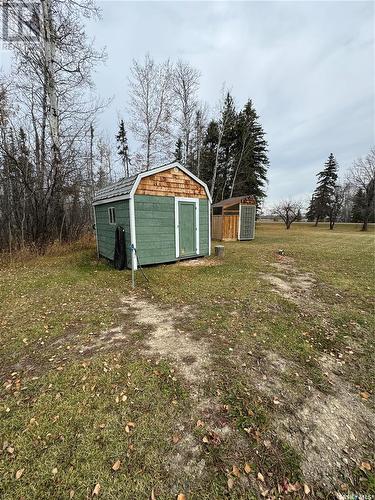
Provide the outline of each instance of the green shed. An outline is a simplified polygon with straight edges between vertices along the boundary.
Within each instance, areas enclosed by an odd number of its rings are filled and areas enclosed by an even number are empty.
[[[211,227],[210,216],[211,198],[207,185],[176,161],[120,180],[96,192],[93,202],[98,255],[114,261],[116,227],[122,227],[125,238],[126,267],[137,269],[137,256],[141,265],[171,262],[183,259],[211,255]],[[136,249],[136,253],[131,248]]]

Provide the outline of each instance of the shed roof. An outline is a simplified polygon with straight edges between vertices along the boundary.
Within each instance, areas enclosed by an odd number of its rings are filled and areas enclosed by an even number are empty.
[[[189,171],[189,170],[177,162],[171,162],[149,170],[144,172],[139,173],[129,177],[120,179],[120,180],[96,192],[93,201],[93,205],[107,202],[107,200],[114,201],[117,199],[125,199],[133,196],[141,179],[145,177],[150,176],[156,173],[176,167],[181,170],[203,186],[207,195],[211,202],[211,197],[206,184]]]
[[[135,182],[138,177],[138,174],[125,178],[120,179],[120,180],[105,187],[101,189],[96,192],[94,198],[94,202],[106,199],[129,194]]]
[[[256,200],[254,196],[252,195],[244,195],[242,196],[234,197],[223,200],[212,205],[214,207],[212,208],[221,207],[227,207],[245,202],[249,204],[256,204]]]

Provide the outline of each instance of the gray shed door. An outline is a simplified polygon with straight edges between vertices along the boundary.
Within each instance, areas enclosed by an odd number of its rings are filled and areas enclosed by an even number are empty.
[[[255,226],[256,205],[240,205],[240,221],[239,236],[239,240],[249,240],[254,238]]]

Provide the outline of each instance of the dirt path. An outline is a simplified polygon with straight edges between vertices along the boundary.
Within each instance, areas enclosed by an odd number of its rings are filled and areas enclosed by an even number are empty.
[[[282,416],[275,421],[274,428],[279,437],[287,442],[299,452],[302,458],[302,472],[306,480],[321,484],[327,488],[337,487],[337,478],[348,477],[355,466],[360,466],[361,462],[370,458],[372,443],[375,432],[375,414],[360,396],[359,391],[341,376],[343,361],[323,353],[316,361],[320,366],[332,389],[330,394],[323,393],[311,385],[307,397],[301,402],[296,390],[282,382],[282,375],[288,373],[298,377],[298,368],[291,363],[271,353],[267,357],[267,380],[260,378],[257,384],[258,388],[283,404],[289,411],[284,411]],[[311,296],[316,279],[312,274],[300,272],[294,265],[293,259],[284,258],[273,265],[275,273],[262,274],[261,277],[273,285],[273,291],[307,311],[311,309]],[[315,299],[314,303],[317,309],[324,310],[326,306]]]

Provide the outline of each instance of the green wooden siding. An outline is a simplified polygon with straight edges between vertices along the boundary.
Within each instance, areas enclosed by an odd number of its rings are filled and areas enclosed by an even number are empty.
[[[199,250],[201,255],[209,255],[209,221],[208,219],[209,215],[208,210],[209,204],[207,199],[200,199],[199,202]]]
[[[141,265],[166,262],[176,261],[175,250],[174,200],[174,197],[135,195],[134,199],[135,207],[136,239],[136,245],[138,257]]]
[[[175,244],[175,197],[135,195],[134,200],[135,207],[136,241],[137,252],[141,265],[176,261]],[[125,227],[126,246],[130,246],[129,200],[115,202],[94,206],[96,217],[98,246],[100,255],[109,259],[113,260],[115,242],[114,238],[116,225]],[[200,255],[208,255],[209,246],[208,241],[208,200],[200,199],[199,204],[199,229]],[[108,213],[108,207],[114,207],[116,215],[116,224],[114,225],[109,224]],[[127,265],[131,269],[130,253],[127,248]]]
[[[130,246],[130,232],[129,209],[129,200],[123,200],[111,203],[98,205],[94,207],[96,216],[97,236],[99,254],[104,257],[113,261],[115,241],[115,233],[116,225],[121,225],[125,230],[126,247]],[[110,207],[115,207],[116,224],[109,224],[108,209]],[[128,259],[128,267],[131,267],[130,257]],[[129,253],[127,250],[127,256],[129,257]]]
[[[135,195],[136,246],[138,255],[141,265],[168,262],[176,261],[175,238],[175,197]],[[200,255],[208,255],[209,246],[208,243],[208,200],[199,200],[199,221]]]

